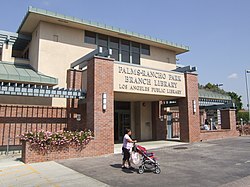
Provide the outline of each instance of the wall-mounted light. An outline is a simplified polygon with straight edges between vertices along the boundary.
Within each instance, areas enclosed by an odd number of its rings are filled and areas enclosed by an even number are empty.
[[[102,107],[103,111],[106,111],[107,107],[107,94],[106,93],[102,93]]]
[[[194,100],[192,101],[193,107],[193,112],[195,115],[196,111],[196,101]]]
[[[81,114],[77,114],[76,119],[77,121],[81,121]]]

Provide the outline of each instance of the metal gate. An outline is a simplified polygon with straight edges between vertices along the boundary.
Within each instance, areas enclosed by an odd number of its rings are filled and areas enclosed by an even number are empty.
[[[180,129],[179,116],[179,112],[168,112],[167,115],[167,129],[166,127],[167,131],[167,139],[180,139]]]

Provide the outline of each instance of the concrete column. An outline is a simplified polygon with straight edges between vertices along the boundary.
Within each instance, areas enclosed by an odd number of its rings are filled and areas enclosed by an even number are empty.
[[[10,62],[14,62],[14,58],[12,58],[12,48],[13,46],[9,44],[4,43],[2,50],[2,61]]]
[[[179,99],[179,109],[180,135],[180,140],[183,142],[196,142],[200,141],[200,129],[199,108],[199,104],[198,97],[199,99],[198,90],[198,75],[190,73],[185,73],[185,81],[186,93],[186,97],[184,98]],[[194,101],[196,106],[196,110],[194,113]]]
[[[99,57],[95,57],[89,61],[87,68],[87,96],[86,100],[87,106],[87,128],[88,128],[94,131],[95,150],[101,150],[101,154],[106,154],[113,153],[114,149],[114,102],[113,79],[113,68],[114,64],[112,59],[105,58]],[[103,110],[103,100],[102,93],[106,93],[107,102],[106,106],[106,110]]]

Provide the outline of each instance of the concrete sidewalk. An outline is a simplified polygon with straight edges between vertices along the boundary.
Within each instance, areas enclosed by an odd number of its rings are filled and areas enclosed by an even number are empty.
[[[140,145],[146,148],[147,150],[152,149],[156,149],[166,147],[168,147],[182,145],[187,145],[188,143],[181,142],[175,141],[167,141],[161,140],[159,141],[153,141],[137,142],[136,144]],[[122,143],[118,144],[115,144],[114,147],[114,154],[117,154],[122,153]]]
[[[104,187],[109,186],[92,178],[84,175],[64,166],[57,163],[53,161],[40,163],[29,164],[25,164],[17,160],[20,158],[12,157],[7,158],[2,158],[0,161],[0,186],[23,186],[27,187],[40,186],[50,187],[51,186],[57,187],[62,186],[79,186],[94,187],[98,186]]]

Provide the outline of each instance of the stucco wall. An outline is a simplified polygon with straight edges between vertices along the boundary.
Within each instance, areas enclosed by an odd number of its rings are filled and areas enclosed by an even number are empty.
[[[44,74],[58,78],[58,87],[66,87],[66,71],[70,68],[70,64],[93,50],[95,48],[89,46],[85,47],[83,42],[84,34],[82,30],[73,29],[71,28],[53,24],[42,22],[40,24],[40,32],[39,51],[38,70]],[[53,106],[65,106],[67,100],[63,99],[53,99]],[[58,36],[58,41],[54,41],[56,36]]]
[[[29,56],[30,62],[33,68],[37,70],[38,68],[39,51],[39,46],[40,30],[40,26],[39,24],[32,34],[32,39],[29,45]]]
[[[159,48],[158,47],[150,46],[150,56],[146,55],[141,55],[141,65],[147,67],[154,68],[162,70],[171,70],[176,69],[176,56],[174,52]]]
[[[77,29],[45,22],[40,22],[39,26],[36,29],[33,33],[32,37],[32,41],[30,45],[30,58],[32,66],[40,72],[44,73],[44,74],[58,78],[58,87],[66,87],[66,70],[69,69],[71,63],[92,51],[96,48],[96,46],[84,43],[84,30]],[[175,60],[175,56],[174,52],[152,46],[150,46],[150,56],[146,55],[141,55],[141,65],[147,67],[159,69],[164,70],[171,70],[176,68]],[[54,107],[55,106],[66,106],[66,99],[53,99],[52,103]]]
[[[151,108],[151,102],[141,102],[140,109],[141,107],[141,124],[140,122],[141,128],[141,140],[152,140],[152,120],[151,113],[152,115]]]

